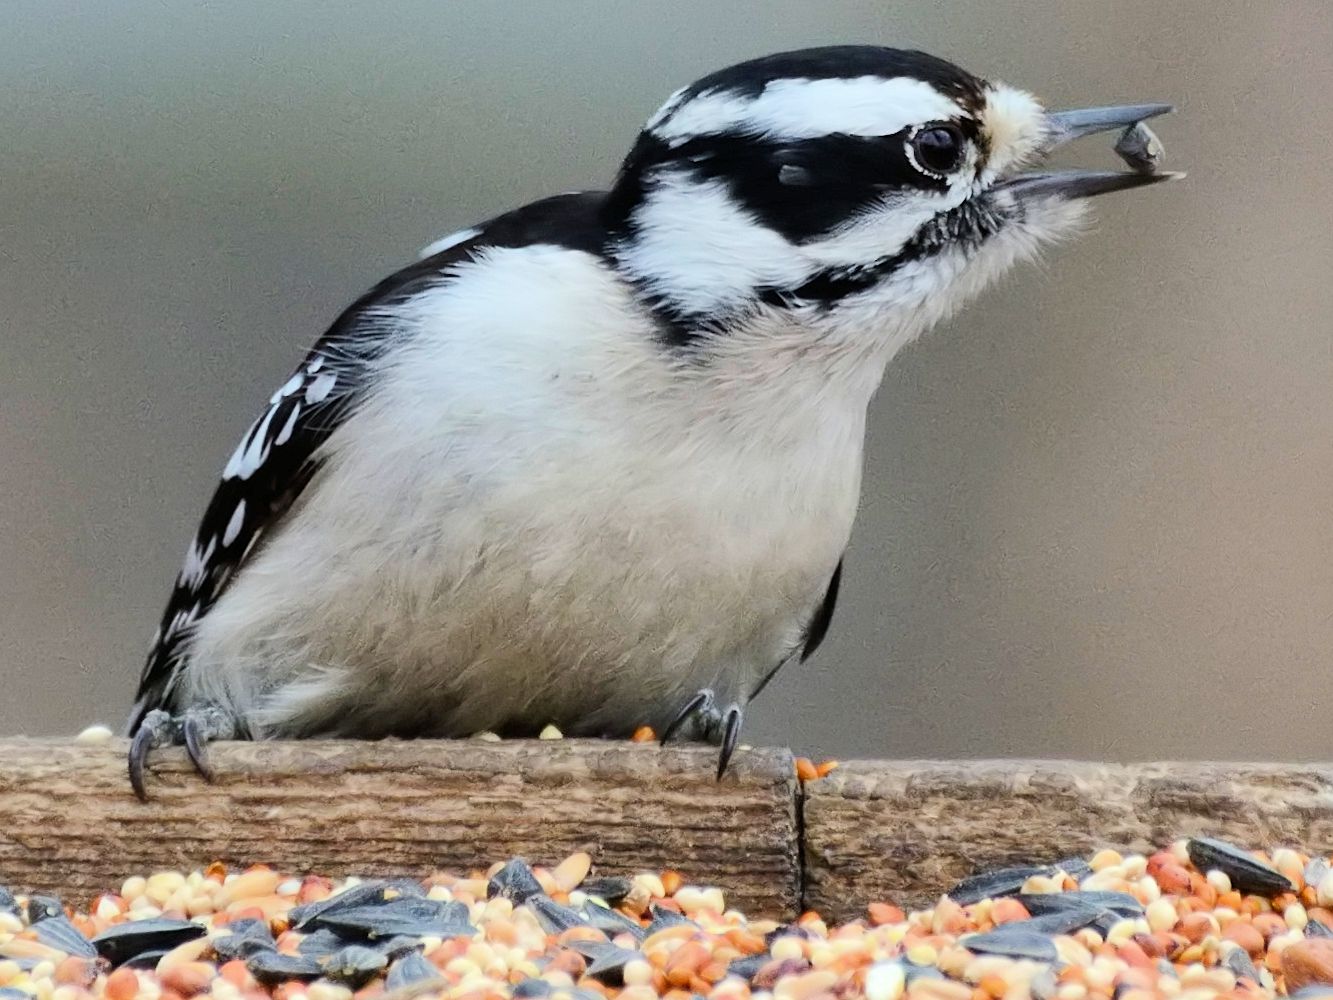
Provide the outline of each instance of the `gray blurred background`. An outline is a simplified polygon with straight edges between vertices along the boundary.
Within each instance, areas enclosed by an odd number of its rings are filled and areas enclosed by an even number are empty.
[[[347,302],[439,235],[541,195],[607,183],[640,124],[676,85],[734,60],[785,48],[850,41],[920,47],[1034,91],[1054,105],[1171,99],[1182,109],[1157,130],[1187,182],[1101,200],[1095,230],[1008,281],[897,360],[874,407],[864,500],[832,636],[816,660],[777,679],[752,710],[747,737],[818,754],[1273,758],[1329,756],[1322,722],[1333,714],[1333,195],[1333,6],[1323,2],[845,2],[771,1],[391,3],[6,0],[0,25],[0,733],[67,734],[95,720],[121,726],[151,634],[195,522],[237,437],[304,349]],[[1110,140],[1083,144],[1081,160],[1111,164]]]

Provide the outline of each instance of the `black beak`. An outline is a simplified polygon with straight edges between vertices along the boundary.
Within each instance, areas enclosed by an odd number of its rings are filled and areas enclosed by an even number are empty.
[[[1059,170],[1021,173],[1003,182],[1001,187],[1025,199],[1038,197],[1083,198],[1183,178],[1185,174],[1176,172]],[[1043,151],[1047,153],[1078,138],[1099,133],[1126,129],[1147,119],[1171,112],[1175,109],[1169,104],[1139,104],[1052,112],[1046,116],[1047,138]]]

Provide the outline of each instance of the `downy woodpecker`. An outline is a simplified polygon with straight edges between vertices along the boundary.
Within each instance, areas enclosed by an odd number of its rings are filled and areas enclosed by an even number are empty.
[[[828,630],[860,489],[867,406],[894,354],[1017,261],[1077,227],[1086,198],[1175,176],[1145,171],[1029,171],[1057,145],[1089,133],[1123,129],[1171,109],[1154,104],[1047,113],[1031,95],[919,52],[849,45],[775,54],[721,70],[675,92],[644,127],[609,190],[567,194],[535,202],[442,240],[344,310],[276,392],[231,455],[185,560],[146,662],[130,722],[130,777],[140,797],[149,749],[182,742],[205,777],[210,738],[530,736],[549,722],[571,735],[625,736],[641,725],[721,743],[719,777],[736,745],[745,706],[784,664],[809,658]]]

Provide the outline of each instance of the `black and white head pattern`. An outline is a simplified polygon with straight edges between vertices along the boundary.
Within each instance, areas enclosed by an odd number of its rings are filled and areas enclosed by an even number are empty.
[[[925,53],[861,46],[805,50],[757,59],[711,75],[675,93],[649,122],[622,168],[611,202],[625,217],[617,256],[685,337],[694,324],[709,325],[761,303],[831,305],[874,285],[904,266],[948,251],[967,253],[1000,231],[1019,209],[1011,200],[985,197],[993,181],[1038,153],[1044,137],[1043,111],[1028,93],[985,81]]]

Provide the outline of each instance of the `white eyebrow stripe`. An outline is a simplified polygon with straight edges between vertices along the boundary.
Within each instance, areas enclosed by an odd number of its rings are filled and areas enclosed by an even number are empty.
[[[674,146],[694,136],[739,131],[781,139],[810,138],[835,133],[863,136],[889,135],[916,124],[955,117],[961,112],[959,105],[926,82],[910,77],[886,78],[867,76],[852,78],[816,79],[791,78],[772,81],[755,97],[740,95],[732,91],[707,91],[687,101],[649,129],[652,134]]]

